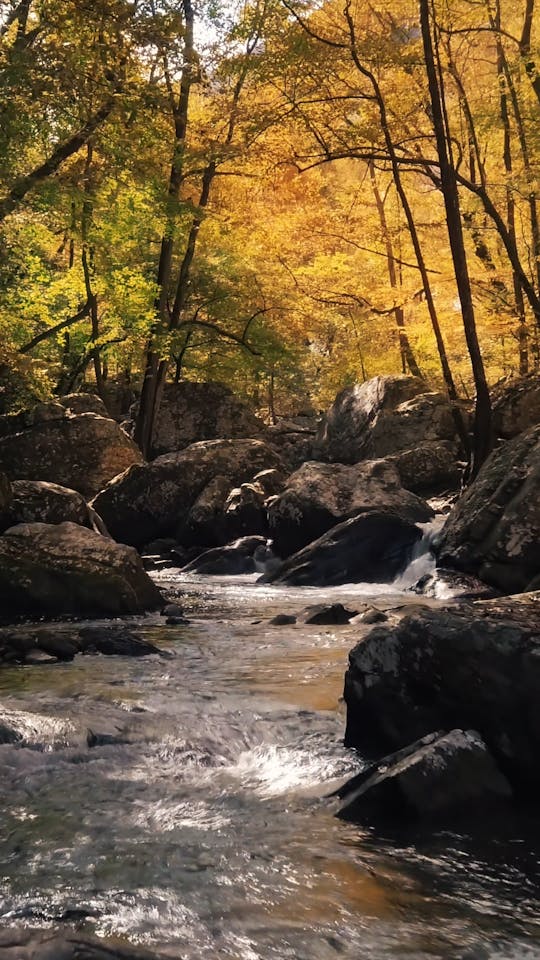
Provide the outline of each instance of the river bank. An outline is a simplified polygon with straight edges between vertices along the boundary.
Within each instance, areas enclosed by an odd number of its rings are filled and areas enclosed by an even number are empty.
[[[540,956],[536,910],[538,849],[527,825],[508,824],[506,837],[486,830],[474,838],[443,831],[422,837],[410,827],[393,836],[337,821],[327,792],[361,767],[362,758],[342,745],[345,716],[341,696],[348,653],[359,626],[271,626],[268,621],[278,612],[294,613],[308,602],[331,598],[354,608],[365,602],[390,609],[417,601],[413,595],[368,585],[319,590],[254,584],[252,578],[189,578],[159,574],[159,585],[182,591],[190,625],[166,626],[158,615],[128,619],[147,639],[173,654],[171,658],[76,657],[73,662],[44,667],[5,667],[0,678],[4,722],[18,724],[28,746],[0,745],[1,789],[6,824],[0,846],[2,885],[2,926],[63,928],[77,919],[81,935],[117,937],[172,957],[264,960],[329,960],[337,956],[389,960],[406,955],[419,960]]]

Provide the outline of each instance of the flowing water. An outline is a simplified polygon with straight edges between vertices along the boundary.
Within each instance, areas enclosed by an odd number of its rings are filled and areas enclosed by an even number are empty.
[[[168,627],[158,615],[135,621],[144,635],[172,653],[170,658],[79,657],[70,664],[4,669],[0,674],[1,719],[20,730],[26,746],[0,745],[0,801],[3,812],[0,842],[0,923],[43,925],[77,921],[84,930],[147,944],[183,960],[398,960],[456,959],[530,960],[540,957],[537,849],[524,827],[508,826],[504,836],[486,830],[482,839],[442,832],[428,837],[410,832],[391,837],[338,821],[326,793],[361,766],[361,758],[343,747],[344,713],[341,697],[347,653],[365,627],[270,626],[266,620],[278,612],[297,612],[309,602],[338,599],[353,607],[370,598],[389,608],[415,599],[394,587],[347,587],[323,591],[262,586],[247,578],[174,580],[167,584],[183,594],[191,625]],[[88,729],[99,743],[88,748]]]

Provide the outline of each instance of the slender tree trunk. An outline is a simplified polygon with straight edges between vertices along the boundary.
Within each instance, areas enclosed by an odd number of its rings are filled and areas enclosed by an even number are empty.
[[[384,204],[378,185],[373,161],[369,161],[368,166],[373,193],[378,213],[383,239],[385,244],[388,274],[391,287],[394,291],[398,291],[398,281],[395,258],[392,240],[388,226]],[[405,329],[404,311],[401,305],[395,305],[394,312],[398,334],[403,373],[407,373],[407,368],[413,376],[422,378],[422,373],[417,362]]]
[[[429,0],[419,0],[420,19],[433,122],[440,167],[441,185],[446,213],[449,239],[462,313],[465,335],[473,372],[476,390],[476,402],[472,457],[470,474],[473,478],[492,449],[492,421],[490,396],[476,328],[473,303],[467,264],[455,171],[450,152],[449,132],[447,128],[442,78],[437,69],[433,39]]]
[[[172,268],[178,207],[184,170],[184,157],[190,95],[193,79],[194,53],[194,11],[190,0],[183,0],[185,26],[184,35],[184,63],[177,102],[172,91],[167,66],[165,68],[169,85],[174,124],[174,138],[168,186],[166,227],[162,238],[157,273],[157,283],[158,291],[155,302],[156,319],[148,344],[143,385],[135,425],[134,438],[140,447],[144,456],[148,459],[151,453],[152,435],[156,412],[157,393],[160,374],[159,333],[164,334],[169,328],[168,301]]]
[[[89,308],[91,323],[91,341],[97,345],[99,338],[100,332],[98,299],[93,287],[93,277],[95,273],[93,251],[89,241],[89,234],[93,213],[93,192],[92,177],[93,145],[91,141],[87,144],[87,151],[83,179],[83,199],[81,221],[81,234],[82,250],[81,257],[87,300]],[[101,399],[106,403],[106,399],[99,348],[95,347],[91,354],[94,370],[97,390]]]

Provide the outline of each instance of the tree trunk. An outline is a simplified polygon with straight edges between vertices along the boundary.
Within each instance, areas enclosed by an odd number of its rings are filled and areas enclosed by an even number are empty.
[[[380,222],[381,229],[386,251],[387,268],[391,287],[395,292],[398,288],[398,283],[396,267],[396,261],[391,236],[388,226],[384,204],[378,185],[373,161],[369,161],[368,166],[372,188]],[[422,374],[417,362],[405,329],[404,311],[400,305],[395,305],[394,312],[398,334],[403,373],[407,373],[407,368],[412,375],[421,378]]]
[[[472,457],[470,467],[470,478],[475,476],[492,448],[492,421],[490,396],[477,334],[460,211],[459,198],[454,166],[451,158],[449,133],[447,129],[442,78],[437,68],[432,33],[429,0],[419,0],[421,29],[435,136],[440,167],[441,185],[446,213],[449,239],[461,308],[465,335],[476,388],[476,401]]]

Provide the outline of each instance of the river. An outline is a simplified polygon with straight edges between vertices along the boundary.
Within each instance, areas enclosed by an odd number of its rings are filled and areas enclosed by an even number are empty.
[[[503,836],[487,829],[480,839],[443,831],[427,836],[420,829],[391,836],[337,821],[327,793],[361,765],[361,757],[343,747],[344,709],[341,698],[347,653],[365,627],[270,626],[267,619],[278,612],[297,612],[309,602],[338,599],[353,607],[368,599],[387,607],[411,602],[412,596],[392,587],[361,586],[320,591],[262,586],[247,578],[170,578],[160,575],[169,589],[180,593],[191,621],[188,626],[167,626],[157,614],[134,621],[146,636],[171,653],[170,658],[77,657],[73,662],[49,666],[3,668],[0,677],[2,718],[23,733],[27,747],[0,745],[0,800],[3,812],[0,842],[0,923],[46,925],[76,920],[84,930],[144,943],[183,960],[457,960],[532,960],[540,957],[540,925],[538,915],[538,848],[526,826],[509,825]],[[89,729],[97,745],[87,746]]]

